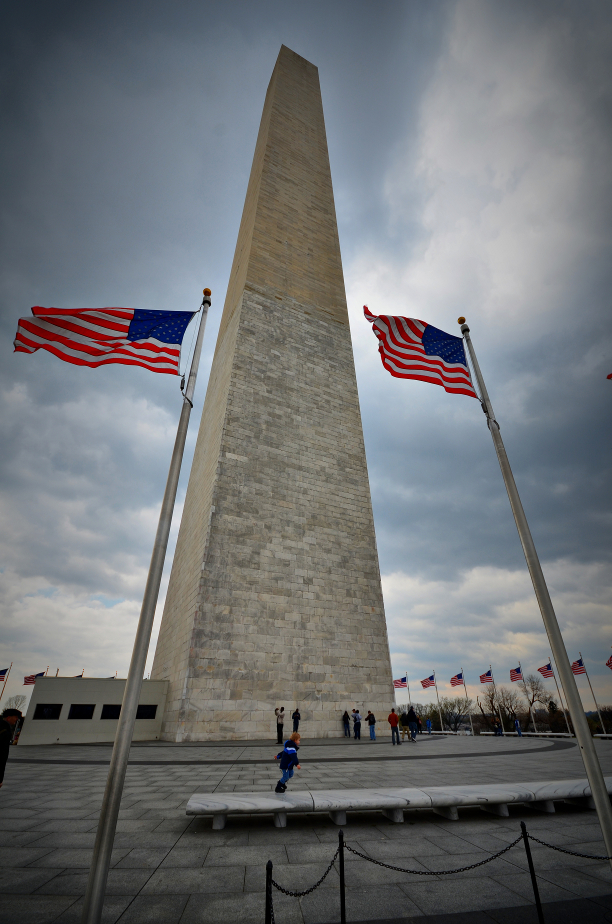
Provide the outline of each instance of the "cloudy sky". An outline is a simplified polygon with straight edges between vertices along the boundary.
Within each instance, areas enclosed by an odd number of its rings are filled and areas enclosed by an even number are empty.
[[[492,663],[499,682],[520,659],[527,673],[546,662],[549,650],[485,420],[476,401],[423,383],[394,380],[383,369],[362,308],[417,317],[455,334],[460,313],[467,317],[571,657],[582,651],[600,701],[612,702],[612,673],[604,665],[612,646],[611,507],[612,311],[611,205],[612,13],[602,2],[430,2],[206,2],[202,1],[29,2],[2,7],[2,227],[0,419],[2,495],[0,668],[15,662],[7,693],[23,692],[22,675],[39,671],[125,677],[180,405],[177,379],[125,366],[81,370],[46,354],[12,354],[17,319],[33,306],[196,309],[206,284],[214,294],[180,493],[182,503],[267,83],[282,42],[319,66],[395,677],[407,669],[414,682],[436,669],[444,693],[451,675],[463,667],[469,684]],[[587,708],[593,708],[584,678],[578,680]]]

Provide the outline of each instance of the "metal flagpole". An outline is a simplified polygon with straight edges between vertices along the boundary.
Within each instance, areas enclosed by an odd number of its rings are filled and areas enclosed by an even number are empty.
[[[5,688],[13,665],[12,661],[7,672],[2,689],[0,693],[0,699],[1,701],[3,695],[4,695]]]
[[[481,400],[504,480],[513,514],[543,620],[560,675],[561,684],[565,694],[602,831],[607,855],[612,857],[612,808],[604,779],[580,697],[548,590],[501,436],[499,425],[496,420],[471,340],[469,328],[464,318],[460,318],[461,330],[468,348],[472,366],[479,388]]]
[[[603,734],[606,734],[605,726],[604,726],[601,714],[597,702],[595,698],[594,693],[586,667],[584,664],[584,658],[579,650],[579,656],[582,662],[584,667],[584,671],[588,681],[599,718],[602,729]]]
[[[462,667],[461,670],[466,699],[467,700],[469,699],[468,695],[467,688],[465,681],[465,675]],[[469,712],[469,716],[471,728],[472,736],[474,736],[473,724],[471,712]]]
[[[100,924],[109,866],[136,715],[164,563],[191,409],[208,310],[211,304],[210,289],[204,289],[201,318],[175,441],[142,605],[108,775],[99,818],[93,856],[81,920],[83,924]]]
[[[528,699],[529,710],[531,715],[532,722],[534,727],[534,733],[538,734],[533,710],[532,703],[529,701],[529,697],[527,693],[527,689],[524,678],[522,670],[522,665],[519,659],[519,668],[521,676],[521,681],[523,682],[525,691],[526,698]]]
[[[490,669],[493,686],[494,690],[495,698],[495,704],[496,704],[500,721],[502,736],[504,736],[505,732],[501,710],[499,701],[497,695],[497,691],[493,673],[492,672],[492,666],[490,663]]]
[[[407,689],[409,700],[409,705],[411,708],[411,698],[409,684],[409,676],[407,670],[406,672],[406,677]]]
[[[439,715],[441,724],[441,732],[444,731],[441,711],[440,707],[438,690],[437,685],[437,681],[435,673],[435,670],[433,670],[434,682],[436,693],[437,698]]]
[[[565,707],[559,688],[555,672],[553,670],[553,677],[558,693],[559,699],[566,723],[567,729],[570,736],[572,735],[569,724],[566,707]],[[550,663],[552,667],[552,654],[549,659],[549,663]]]

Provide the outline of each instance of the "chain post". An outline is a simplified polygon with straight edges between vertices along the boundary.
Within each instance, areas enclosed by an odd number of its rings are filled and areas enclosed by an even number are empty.
[[[273,864],[271,860],[267,861],[266,868],[265,906],[265,924],[272,924],[272,876]]]
[[[345,882],[344,853],[344,837],[343,830],[339,830],[339,866],[340,888],[340,912],[341,924],[346,924]]]
[[[544,916],[539,894],[535,871],[530,848],[529,839],[525,823],[521,821],[520,825],[526,853],[534,894],[538,917],[539,924],[545,924]]]

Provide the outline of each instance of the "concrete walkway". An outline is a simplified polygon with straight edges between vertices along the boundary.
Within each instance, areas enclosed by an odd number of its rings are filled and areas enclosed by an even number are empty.
[[[273,859],[275,879],[288,888],[303,889],[318,880],[337,846],[338,829],[324,816],[293,816],[287,829],[275,829],[267,818],[229,819],[225,831],[212,831],[210,819],[187,819],[184,806],[194,791],[224,792],[273,789],[279,772],[271,759],[279,747],[273,742],[172,745],[156,742],[133,746],[109,882],[105,922],[183,924],[195,922],[263,922],[264,862]],[[5,924],[78,922],[111,747],[93,746],[17,747],[12,751],[0,800],[0,920]],[[388,738],[377,742],[344,740],[304,742],[300,753],[303,769],[290,784],[302,789],[443,785],[584,777],[584,772],[576,746],[562,741],[452,738],[420,738],[416,744],[392,747]],[[521,818],[536,837],[589,853],[604,853],[595,813],[559,805],[554,816],[541,815],[522,806],[510,809],[509,819],[486,815],[478,810],[464,810],[458,822],[447,821],[429,811],[420,812],[400,826],[370,814],[353,815],[346,829],[346,842],[372,858],[417,870],[442,870],[474,863],[516,838]],[[463,912],[487,914],[481,920],[504,920],[501,912],[531,904],[532,894],[523,850],[517,847],[498,860],[470,872],[443,878],[396,873],[359,859],[347,859],[348,921],[379,921]],[[594,900],[596,908],[612,907],[612,875],[607,863],[579,859],[538,847],[533,850],[543,901],[567,902],[580,896]],[[338,920],[338,875],[333,869],[320,890],[301,900],[275,894],[276,924],[327,924]],[[612,774],[612,741],[596,743],[605,773]]]

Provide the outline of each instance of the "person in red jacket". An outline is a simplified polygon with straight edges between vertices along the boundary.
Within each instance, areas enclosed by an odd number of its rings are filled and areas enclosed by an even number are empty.
[[[388,717],[388,721],[391,727],[392,737],[392,744],[395,745],[397,740],[397,745],[401,744],[399,733],[398,724],[399,720],[394,708],[392,708],[391,712]]]

